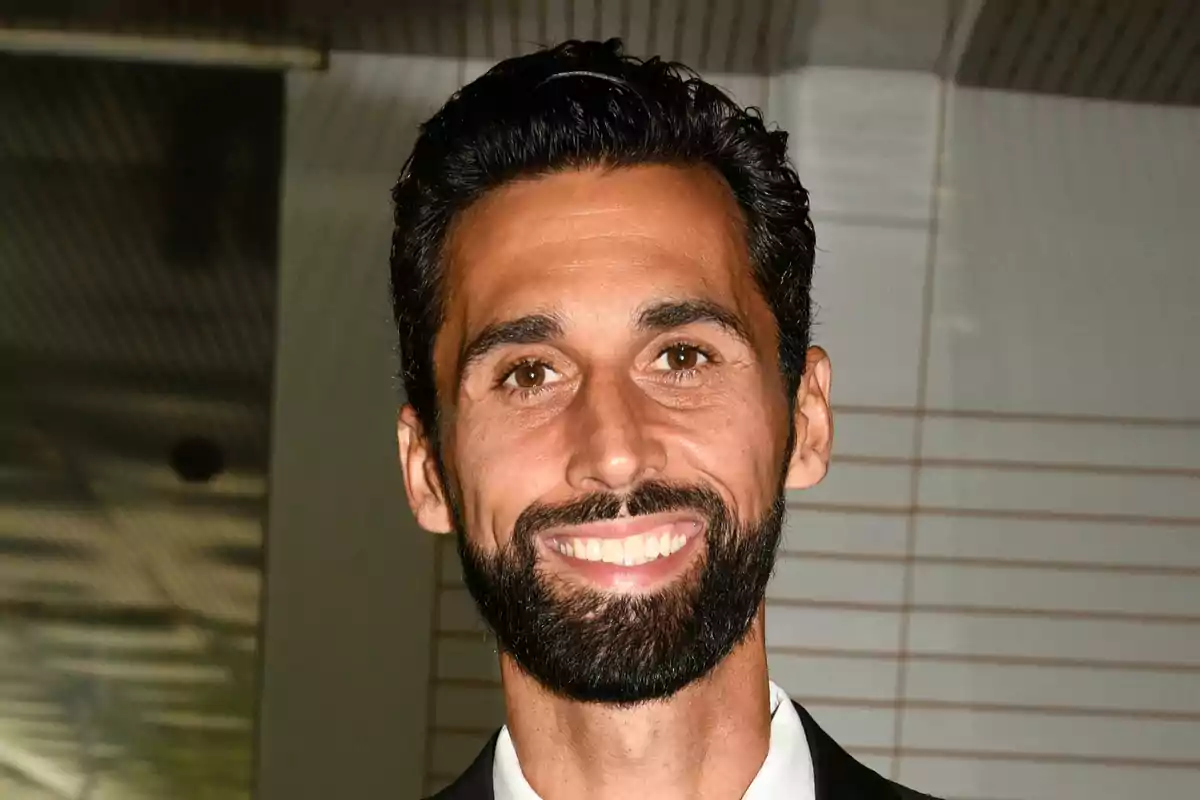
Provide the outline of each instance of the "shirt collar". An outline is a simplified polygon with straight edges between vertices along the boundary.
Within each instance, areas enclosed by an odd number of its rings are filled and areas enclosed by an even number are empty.
[[[759,771],[744,794],[742,800],[776,800],[783,797],[792,800],[814,800],[815,794],[812,760],[804,730],[798,714],[784,691],[772,682],[770,688],[772,717],[768,753]],[[542,800],[524,778],[508,729],[506,725],[501,730],[497,740],[493,765],[493,783],[495,800]]]

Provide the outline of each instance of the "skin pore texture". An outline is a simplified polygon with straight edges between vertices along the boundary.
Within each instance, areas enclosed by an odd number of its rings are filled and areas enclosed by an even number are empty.
[[[398,428],[400,458],[410,503],[421,527],[440,533],[462,532],[467,549],[486,564],[523,549],[546,588],[547,602],[584,610],[580,626],[620,611],[631,627],[654,619],[656,597],[691,600],[706,563],[723,564],[706,533],[713,518],[689,506],[643,515],[636,500],[638,488],[657,485],[695,488],[709,494],[730,519],[727,538],[745,537],[772,514],[784,488],[806,489],[824,478],[832,436],[829,360],[819,348],[809,350],[805,375],[791,412],[779,368],[777,325],[753,278],[739,210],[728,187],[715,173],[700,167],[644,166],[567,171],[513,182],[487,194],[458,217],[445,244],[445,319],[435,345],[443,475],[411,406],[401,410]],[[753,598],[740,635],[714,667],[668,694],[643,701],[604,702],[612,686],[583,701],[561,686],[548,686],[502,647],[499,655],[509,728],[525,778],[544,800],[567,798],[740,798],[766,758],[770,721],[762,598]],[[531,508],[563,508],[592,496],[630,499],[618,513],[521,527]]]

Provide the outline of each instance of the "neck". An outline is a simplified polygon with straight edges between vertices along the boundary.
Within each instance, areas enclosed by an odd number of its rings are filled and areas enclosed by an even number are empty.
[[[770,746],[770,704],[763,630],[764,616],[761,608],[748,637],[708,676],[667,699],[630,708],[619,708],[567,700],[551,693],[519,669],[505,654],[500,657],[509,729],[525,779],[543,800],[585,799],[590,800],[704,798],[741,797],[758,772]]]

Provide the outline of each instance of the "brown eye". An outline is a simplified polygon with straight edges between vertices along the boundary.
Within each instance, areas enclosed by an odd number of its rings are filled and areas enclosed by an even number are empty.
[[[506,376],[504,384],[512,388],[523,390],[537,389],[554,382],[560,377],[554,370],[544,363],[533,361],[520,363]]]
[[[513,374],[513,378],[516,385],[520,388],[528,389],[537,387],[544,383],[545,377],[545,370],[544,366],[536,363],[526,363],[517,367]]]
[[[686,371],[694,369],[701,365],[702,359],[706,359],[705,354],[696,347],[690,345],[680,344],[666,349],[660,356],[660,361],[664,369],[672,371]]]

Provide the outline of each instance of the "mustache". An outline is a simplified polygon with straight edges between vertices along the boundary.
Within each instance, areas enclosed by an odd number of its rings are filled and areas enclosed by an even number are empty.
[[[636,516],[677,511],[696,511],[708,520],[724,516],[726,511],[725,503],[715,490],[707,486],[674,484],[660,481],[647,481],[624,493],[596,492],[559,504],[533,503],[520,514],[514,526],[514,543],[528,542],[541,533],[554,528],[609,521],[620,517],[623,508],[630,516]]]

